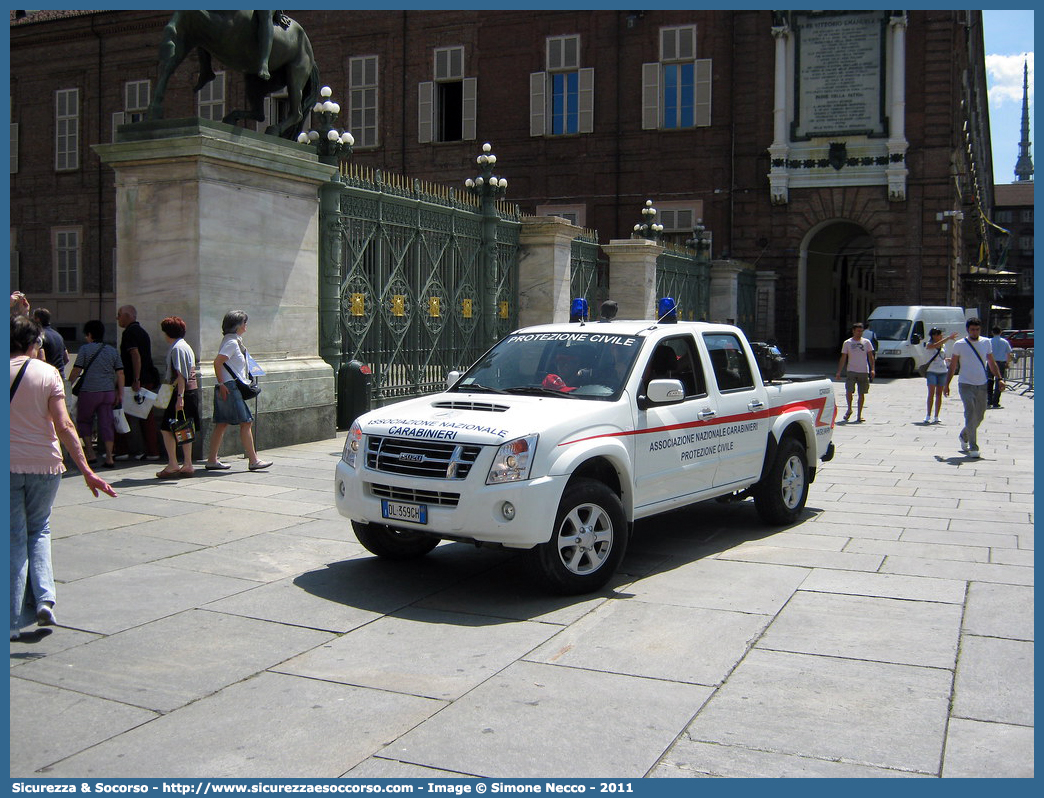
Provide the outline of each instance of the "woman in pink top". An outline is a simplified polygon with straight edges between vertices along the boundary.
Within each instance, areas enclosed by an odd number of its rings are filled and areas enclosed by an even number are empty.
[[[55,590],[51,560],[49,518],[64,468],[59,438],[66,447],[92,493],[97,497],[99,490],[115,498],[114,489],[91,470],[87,463],[74,425],[67,412],[62,378],[56,369],[36,357],[42,343],[42,330],[35,321],[25,316],[11,317],[10,475],[11,556],[10,562],[11,606],[11,640],[19,639],[22,628],[35,619],[39,626],[56,624],[54,612]]]

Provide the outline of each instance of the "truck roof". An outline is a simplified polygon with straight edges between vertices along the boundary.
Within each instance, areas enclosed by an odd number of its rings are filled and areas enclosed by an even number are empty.
[[[681,321],[674,323],[662,322],[655,320],[638,320],[614,319],[607,322],[594,321],[582,322],[565,322],[532,326],[518,329],[515,333],[537,334],[542,333],[577,333],[582,332],[596,334],[611,333],[629,335],[638,335],[654,331],[668,331],[683,329],[693,331],[732,331],[742,333],[740,328],[730,325],[707,322],[697,322]]]

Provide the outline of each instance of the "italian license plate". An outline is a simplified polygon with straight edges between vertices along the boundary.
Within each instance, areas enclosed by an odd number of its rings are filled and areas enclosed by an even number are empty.
[[[389,520],[398,521],[405,521],[422,525],[427,524],[427,505],[397,502],[382,499],[382,517]]]

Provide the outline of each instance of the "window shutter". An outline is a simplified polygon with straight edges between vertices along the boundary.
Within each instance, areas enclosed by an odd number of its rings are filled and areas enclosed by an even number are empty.
[[[677,41],[675,29],[667,28],[669,29],[661,29],[661,61],[669,61],[677,58]]]
[[[700,59],[695,62],[695,106],[694,110],[695,126],[700,127],[707,127],[711,125],[712,59]]]
[[[462,82],[463,101],[462,122],[462,140],[475,140],[477,136],[476,128],[477,110],[477,78],[465,78]]]
[[[538,72],[530,74],[530,136],[545,136],[546,124],[546,72]]]
[[[549,38],[547,41],[547,62],[546,60],[547,69],[552,71],[562,69],[563,67],[563,40],[560,38]]]
[[[594,92],[594,68],[587,68],[578,70],[579,84],[578,109],[579,113],[578,128],[578,133],[593,133]]]
[[[654,62],[642,64],[642,129],[658,129],[660,122],[660,63]]]
[[[428,81],[418,84],[418,142],[423,143],[428,143],[432,141],[434,136],[434,82]]]
[[[125,113],[121,111],[112,113],[112,142],[116,143],[117,130],[118,126],[124,124],[125,120]]]
[[[677,57],[682,60],[689,60],[695,58],[695,27],[685,27],[677,29]]]

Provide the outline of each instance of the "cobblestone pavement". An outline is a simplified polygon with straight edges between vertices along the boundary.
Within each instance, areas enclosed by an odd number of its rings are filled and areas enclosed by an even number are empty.
[[[704,777],[1023,777],[1034,775],[1033,536],[1033,404],[1031,396],[1006,394],[1003,409],[989,411],[980,434],[981,460],[969,460],[958,449],[961,409],[956,395],[945,402],[942,425],[923,425],[924,380],[884,378],[872,384],[864,423],[836,426],[836,459],[819,470],[803,520],[784,530],[762,526],[751,504],[706,503],[638,523],[623,570],[602,594],[573,598],[547,597],[528,582],[518,554],[445,543],[423,560],[392,564],[367,555],[333,507],[333,472],[344,438],[265,451],[274,468],[251,474],[237,457],[230,472],[203,472],[193,480],[157,481],[157,464],[122,464],[111,475],[120,497],[93,499],[75,473],[63,480],[52,519],[60,627],[11,644],[11,775],[19,777]]]

